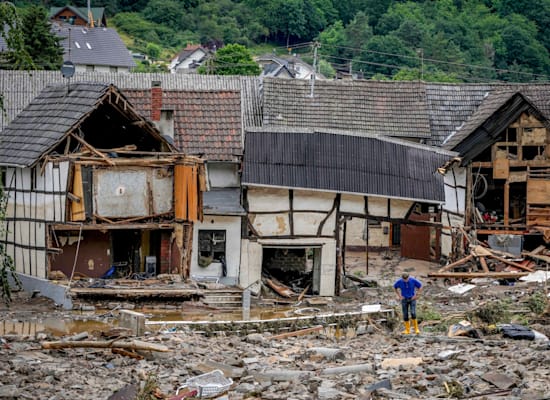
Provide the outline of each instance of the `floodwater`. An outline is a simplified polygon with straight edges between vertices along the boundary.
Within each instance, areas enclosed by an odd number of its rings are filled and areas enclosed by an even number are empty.
[[[44,333],[61,337],[86,332],[91,334],[108,331],[118,326],[117,311],[96,310],[85,314],[76,311],[59,317],[35,318],[27,320],[17,319],[0,321],[0,335],[12,335],[35,336],[40,333]],[[183,311],[151,309],[141,309],[136,311],[145,314],[147,321],[154,322],[149,328],[154,331],[163,330],[168,326],[170,322],[189,321],[195,322],[200,321],[210,322],[215,321],[243,321],[243,315],[242,310],[227,311],[196,309]],[[287,307],[265,308],[251,308],[248,320],[255,321],[263,321],[317,314],[322,311],[315,308],[299,308]],[[343,330],[336,327],[327,326],[323,330],[325,334],[336,338],[353,337],[355,332],[349,329]]]
[[[72,335],[83,332],[106,331],[110,329],[111,325],[103,322],[89,319],[55,318],[47,318],[43,319],[32,319],[27,321],[15,320],[6,320],[0,321],[0,335],[23,335],[34,336],[38,333],[47,333],[58,336]]]

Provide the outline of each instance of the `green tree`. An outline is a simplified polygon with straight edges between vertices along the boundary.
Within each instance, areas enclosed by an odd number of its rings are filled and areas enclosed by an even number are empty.
[[[0,68],[4,69],[29,70],[34,69],[34,64],[25,47],[24,36],[22,29],[22,22],[15,6],[9,2],[0,2],[0,27],[5,27],[0,30],[0,34],[6,43],[7,50],[0,54]],[[3,105],[2,98],[0,98],[0,106],[3,111]]]
[[[21,283],[15,271],[15,266],[12,258],[7,253],[5,244],[0,239],[0,295],[5,304],[8,305],[12,302],[11,289],[9,281],[11,277],[17,287],[21,287]],[[2,184],[0,182],[0,238],[5,237],[5,214],[7,201],[7,197],[5,196]]]
[[[31,6],[22,14],[22,29],[24,37],[24,42],[26,51],[31,57],[37,69],[52,70],[59,70],[63,62],[63,49],[60,44],[61,38],[51,31],[51,24],[48,20],[46,9],[40,6]]]
[[[207,65],[199,67],[198,72],[202,74],[227,75],[259,75],[261,71],[259,66],[252,58],[250,51],[244,46],[237,44],[228,44],[217,51],[211,60],[207,62]]]

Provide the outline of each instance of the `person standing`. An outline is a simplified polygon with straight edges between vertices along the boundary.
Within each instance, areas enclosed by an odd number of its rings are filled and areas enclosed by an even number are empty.
[[[411,322],[412,320],[413,327],[416,334],[420,333],[418,326],[418,322],[416,318],[416,301],[422,290],[422,286],[421,282],[413,277],[410,277],[408,273],[404,272],[401,276],[393,285],[394,290],[401,302],[405,329],[402,333],[405,334],[410,334]],[[409,310],[410,312],[411,321],[409,321]]]

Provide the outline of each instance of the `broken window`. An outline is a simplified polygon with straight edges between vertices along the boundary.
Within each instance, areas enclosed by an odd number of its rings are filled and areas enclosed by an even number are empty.
[[[199,261],[199,265],[206,266],[213,262],[219,262],[223,264],[225,263],[226,243],[226,230],[199,230],[198,235]]]

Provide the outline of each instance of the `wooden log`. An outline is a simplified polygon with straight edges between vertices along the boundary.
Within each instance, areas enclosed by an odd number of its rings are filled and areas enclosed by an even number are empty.
[[[438,270],[439,273],[447,271],[457,266],[459,266],[466,263],[467,262],[473,260],[474,256],[473,255],[469,255],[467,256],[443,267]]]
[[[134,350],[139,350],[163,352],[167,352],[171,350],[163,345],[153,343],[149,343],[137,340],[126,341],[114,340],[109,341],[64,341],[42,342],[41,345],[43,349],[52,349],[75,348],[116,348]]]
[[[270,339],[282,339],[290,337],[306,335],[307,334],[319,331],[323,329],[323,325],[321,325],[313,327],[307,328],[301,330],[290,332],[288,332],[276,335],[270,337]]]
[[[428,277],[439,278],[455,278],[459,279],[482,278],[509,279],[516,279],[520,277],[528,275],[528,272],[520,272],[516,273],[508,272],[452,272],[436,272],[434,273],[428,273]]]

